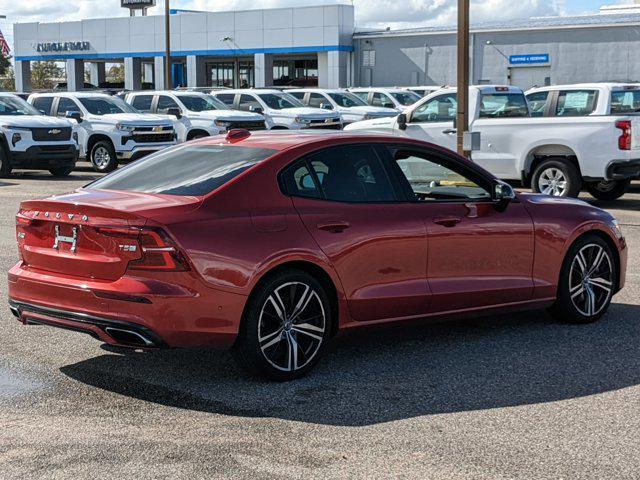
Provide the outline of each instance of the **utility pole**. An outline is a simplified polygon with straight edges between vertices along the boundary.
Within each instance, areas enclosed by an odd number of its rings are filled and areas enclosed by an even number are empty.
[[[469,159],[471,152],[464,150],[464,139],[469,127],[468,107],[469,101],[469,78],[470,66],[469,68],[470,54],[469,50],[470,46],[470,4],[469,0],[458,0],[458,22],[457,45],[457,152]]]
[[[165,0],[165,90],[171,90],[173,84],[172,80],[171,67],[171,41],[170,18],[170,7],[169,0]]]

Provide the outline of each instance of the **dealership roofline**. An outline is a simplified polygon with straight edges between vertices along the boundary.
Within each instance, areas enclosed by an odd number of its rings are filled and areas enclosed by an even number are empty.
[[[627,26],[640,26],[640,13],[624,13],[622,14],[598,14],[563,17],[558,16],[552,17],[533,17],[525,19],[517,19],[510,22],[499,23],[491,22],[478,23],[471,26],[471,33],[491,33],[525,31],[543,31],[569,29],[600,28]],[[457,33],[457,26],[448,25],[444,26],[422,27],[394,30],[390,29],[382,30],[362,30],[354,32],[354,39],[364,39],[413,36],[420,35],[448,35]]]

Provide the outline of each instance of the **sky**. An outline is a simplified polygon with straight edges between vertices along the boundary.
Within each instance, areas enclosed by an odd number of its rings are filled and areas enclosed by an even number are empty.
[[[395,28],[444,24],[455,24],[457,0],[265,0],[259,1],[251,0],[171,0],[171,7],[209,11],[326,4],[353,2],[356,8],[356,22],[358,27],[384,28],[388,26]],[[127,15],[128,11],[120,8],[120,0],[74,0],[70,1],[50,0],[0,0],[0,15],[7,15],[7,20],[0,20],[0,28],[12,46],[12,23],[19,22],[73,20]],[[632,0],[472,0],[472,22],[503,20],[549,15],[567,15],[596,12],[602,4],[628,3]],[[163,0],[158,0],[157,13],[162,9]]]

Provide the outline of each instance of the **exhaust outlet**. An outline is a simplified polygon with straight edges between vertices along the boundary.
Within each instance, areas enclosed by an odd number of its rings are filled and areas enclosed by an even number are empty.
[[[140,333],[135,331],[112,327],[107,327],[103,330],[109,335],[119,344],[126,346],[139,347],[155,347],[154,342],[150,340]]]
[[[11,312],[15,317],[19,319],[21,318],[21,314],[19,309],[18,308],[14,306],[11,306],[9,307]]]

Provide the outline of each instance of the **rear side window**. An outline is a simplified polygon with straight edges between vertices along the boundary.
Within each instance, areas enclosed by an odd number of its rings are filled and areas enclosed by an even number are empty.
[[[482,96],[479,118],[500,118],[529,117],[529,111],[526,98],[523,94],[486,94]]]
[[[87,188],[110,190],[119,190],[185,196],[203,196],[215,190],[255,165],[275,154],[275,150],[229,146],[207,145],[183,145],[162,151],[147,157],[90,184]]]
[[[45,115],[50,115],[53,101],[53,97],[36,97],[32,103],[33,107]]]
[[[622,91],[612,92],[611,101],[611,114],[627,114],[640,112],[640,90],[631,90],[627,91]]]
[[[361,203],[391,202],[398,200],[383,164],[372,147],[365,145],[338,147],[326,149],[308,156],[305,160],[285,172],[285,182],[288,191],[291,195],[326,199],[331,201]]]
[[[597,98],[597,91],[593,90],[573,90],[569,91],[560,91],[559,93],[556,111],[556,116],[587,116],[595,111]]]
[[[531,117],[540,117],[544,116],[549,92],[542,91],[531,94],[526,97],[529,104],[529,108],[531,112]]]

